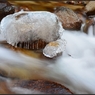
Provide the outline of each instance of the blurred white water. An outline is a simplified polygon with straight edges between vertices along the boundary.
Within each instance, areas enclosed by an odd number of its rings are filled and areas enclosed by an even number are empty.
[[[20,53],[16,53],[4,48],[0,47],[0,69],[2,69],[7,72],[8,72],[10,76],[12,71],[14,74],[17,72],[13,72],[15,69],[15,67],[19,67],[19,69],[23,69],[22,68],[26,70],[25,72],[30,73],[32,73],[31,74],[31,78],[35,78],[34,75],[32,74],[38,74],[36,76],[38,75],[44,79],[49,80],[55,81],[65,86],[70,89],[73,93],[80,94],[95,94],[95,57],[95,37],[87,35],[82,32],[78,31],[65,31],[62,38],[66,40],[67,44],[66,45],[66,50],[59,56],[54,59],[48,60],[50,61],[44,60],[43,60],[31,58],[27,56]],[[26,76],[29,77],[30,77],[30,76]],[[90,29],[89,31],[91,31]],[[69,56],[70,55],[72,56]]]

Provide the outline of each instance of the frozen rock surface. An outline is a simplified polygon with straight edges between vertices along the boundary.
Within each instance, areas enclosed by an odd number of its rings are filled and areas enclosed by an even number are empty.
[[[41,39],[46,42],[49,42],[57,40],[62,35],[63,31],[63,29],[61,23],[55,14],[45,11],[39,11],[33,12],[25,11],[21,11],[7,16],[1,21],[1,33],[6,39],[8,43],[14,46],[15,43],[22,42],[34,41],[40,39]]]
[[[66,42],[65,40],[59,39],[58,40],[51,42],[48,44],[46,46],[43,50],[43,54],[47,57],[52,58],[63,52],[65,50]]]

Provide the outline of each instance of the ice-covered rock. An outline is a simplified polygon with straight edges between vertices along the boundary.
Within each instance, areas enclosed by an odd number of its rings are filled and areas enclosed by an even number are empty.
[[[43,50],[43,54],[47,57],[52,58],[63,52],[65,50],[66,42],[65,40],[59,39],[58,40],[51,42],[48,44],[46,46]]]
[[[58,18],[55,14],[45,11],[38,11],[34,12],[26,11],[22,11],[9,15],[2,19],[1,24],[1,33],[6,39],[8,43],[14,46],[15,43],[21,42],[25,42],[34,41],[40,39],[46,42],[49,42],[57,40],[62,35],[63,31],[62,25]]]

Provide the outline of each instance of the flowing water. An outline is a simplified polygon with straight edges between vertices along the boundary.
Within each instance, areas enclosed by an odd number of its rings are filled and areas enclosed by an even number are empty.
[[[5,43],[4,39],[0,34],[0,70],[7,76],[13,78],[15,77],[25,79],[41,79],[53,81],[61,84],[65,86],[70,89],[73,93],[80,94],[95,94],[95,53],[95,37],[92,32],[95,28],[91,28],[90,26],[89,30],[89,34],[86,34],[81,31],[64,31],[62,38],[66,40],[66,42],[67,42],[65,51],[60,55],[55,58],[51,59],[46,58],[41,54],[43,53],[34,52],[30,50],[18,49],[16,49]],[[9,88],[14,92],[19,91],[15,88]],[[7,80],[8,86],[10,86],[10,79]],[[27,90],[25,90],[29,93],[33,93]]]

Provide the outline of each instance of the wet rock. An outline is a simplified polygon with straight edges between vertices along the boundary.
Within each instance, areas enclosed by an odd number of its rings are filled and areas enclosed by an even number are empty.
[[[12,87],[13,89],[15,85],[15,87],[28,88],[30,90],[40,91],[39,92],[39,94],[44,94],[42,93],[47,94],[73,94],[70,90],[60,84],[56,83],[51,81],[50,83],[50,81],[40,80],[15,80],[11,82],[13,82],[12,85],[13,83]],[[34,92],[33,94],[35,94]]]
[[[94,35],[95,37],[95,17],[93,18],[91,18],[87,19],[83,27],[83,32],[87,33],[88,35],[92,35],[93,36]]]
[[[15,10],[13,6],[6,0],[0,0],[0,20],[1,22],[2,18],[9,14],[10,14],[14,13],[14,9]]]
[[[94,15],[95,17],[95,1],[89,1],[88,3],[84,8],[85,12],[87,15],[88,16]]]
[[[55,12],[54,12],[59,18],[62,23],[64,29],[73,30],[80,30],[82,21],[80,19],[74,11],[68,8],[64,7],[56,7],[55,10]]]

